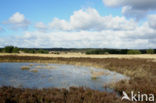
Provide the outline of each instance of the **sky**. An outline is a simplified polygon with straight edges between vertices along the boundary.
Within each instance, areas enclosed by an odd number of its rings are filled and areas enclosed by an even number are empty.
[[[0,47],[11,45],[19,47],[32,48],[87,48],[108,48],[131,49],[143,49],[156,48],[156,0],[0,0]]]

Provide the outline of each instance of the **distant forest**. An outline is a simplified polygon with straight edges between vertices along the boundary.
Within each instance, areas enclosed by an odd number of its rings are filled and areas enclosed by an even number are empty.
[[[7,46],[3,48],[0,48],[0,52],[3,53],[38,53],[45,54],[52,53],[59,54],[61,52],[66,52],[64,53],[73,52],[77,52],[84,53],[89,55],[90,54],[156,54],[156,49],[116,49],[100,48],[96,49],[98,48],[20,48],[13,46]]]

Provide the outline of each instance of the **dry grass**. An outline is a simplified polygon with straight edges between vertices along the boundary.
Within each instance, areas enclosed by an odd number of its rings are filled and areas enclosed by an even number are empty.
[[[32,72],[37,73],[38,71],[38,69],[33,69],[29,71]]]
[[[101,76],[105,74],[103,71],[97,71],[99,72],[95,71],[91,71],[91,77],[92,79],[96,79]]]
[[[41,66],[35,66],[35,68],[39,69],[43,69],[42,68]]]
[[[27,66],[23,66],[22,65],[21,70],[29,70],[31,68]]]
[[[121,101],[119,97],[116,97],[116,95],[111,93],[101,92],[93,90],[86,88],[78,88],[72,87],[68,90],[64,89],[58,89],[54,88],[50,89],[43,89],[39,90],[35,89],[24,89],[8,87],[1,87],[0,90],[0,103],[120,103]],[[124,101],[123,103],[125,103]]]
[[[33,66],[35,64],[29,64],[29,66]]]
[[[47,65],[43,66],[35,66],[35,68],[40,69],[55,69],[57,67],[53,66],[50,66]]]
[[[140,91],[141,93],[145,93],[149,94],[150,93],[154,93],[156,98],[156,62],[155,62],[150,59],[132,58],[134,59],[124,58],[121,59],[117,58],[85,58],[87,57],[81,58],[60,58],[56,57],[50,58],[52,57],[26,56],[0,56],[0,61],[7,61],[12,62],[10,61],[16,62],[14,61],[22,62],[26,61],[27,62],[41,62],[52,63],[69,64],[89,66],[100,68],[103,68],[118,72],[126,75],[130,77],[130,80],[128,81],[123,81],[123,80],[117,83],[111,85],[116,91],[120,92],[125,91],[129,94],[132,90],[136,92]],[[112,101],[107,103],[114,103],[114,100],[110,100]],[[154,54],[153,57],[155,56]]]
[[[130,59],[137,58],[150,59],[154,59],[152,60],[156,61],[156,54],[145,54],[131,55],[127,54],[129,55],[124,54],[126,55],[122,54],[124,55],[115,54],[111,54],[103,55],[105,54],[101,55],[88,55],[80,53],[73,53],[63,54],[65,53],[61,54],[57,55],[59,54],[28,54],[26,53],[22,54],[24,53],[20,54],[12,53],[13,54],[5,53],[1,53],[0,56],[12,55],[21,56],[32,56],[47,57],[53,57],[57,58],[55,57],[70,58],[123,58],[128,59],[126,58]]]
[[[44,67],[44,69],[56,69],[56,67],[54,66],[48,66]]]

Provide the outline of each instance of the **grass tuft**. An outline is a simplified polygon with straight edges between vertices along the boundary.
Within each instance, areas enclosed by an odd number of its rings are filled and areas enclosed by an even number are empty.
[[[29,71],[32,72],[37,73],[39,71],[37,69],[33,69]]]
[[[23,66],[22,65],[21,70],[29,70],[31,68],[27,66]]]

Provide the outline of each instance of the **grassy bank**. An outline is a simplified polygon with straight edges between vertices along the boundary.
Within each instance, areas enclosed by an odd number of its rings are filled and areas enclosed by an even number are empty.
[[[123,58],[122,59],[116,58],[82,58],[84,57],[79,58],[75,57],[71,58],[53,57],[49,57],[31,56],[20,56],[8,55],[2,56],[1,54],[0,59],[0,61],[3,62],[36,62],[55,63],[60,63],[69,64],[80,65],[91,66],[100,68],[104,68],[124,74],[130,77],[130,80],[128,81],[121,81],[117,83],[109,85],[113,88],[120,92],[125,91],[129,94],[132,90],[136,92],[140,91],[142,93],[154,93],[156,97],[156,62],[155,62],[150,59],[143,59],[135,58],[131,59]],[[113,98],[111,102],[105,102],[108,103],[118,103]],[[106,103],[104,102],[93,102],[96,103]],[[113,96],[110,96],[110,100],[112,97]],[[89,103],[91,102],[87,102],[85,103]],[[72,102],[75,103],[77,102]],[[79,94],[78,92],[77,94]],[[70,103],[69,101],[68,103]]]

